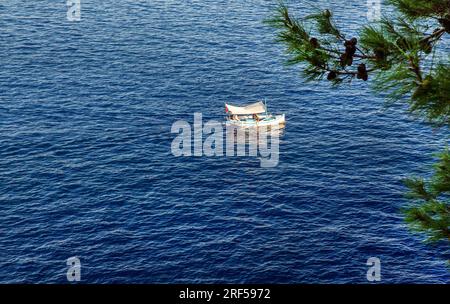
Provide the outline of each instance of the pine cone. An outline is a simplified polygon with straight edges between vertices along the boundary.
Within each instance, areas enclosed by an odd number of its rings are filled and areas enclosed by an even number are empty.
[[[368,79],[368,75],[367,71],[366,66],[365,64],[360,64],[357,69],[358,73],[357,74],[357,78],[359,79],[363,79],[365,81],[369,80]]]
[[[358,73],[363,73],[367,71],[366,67],[367,66],[363,63],[359,65],[357,69],[358,71]]]
[[[353,63],[353,57],[350,53],[349,55],[347,52],[340,56],[340,65],[343,67],[347,66],[351,66]]]
[[[337,75],[335,71],[330,71],[328,75],[327,76],[327,80],[331,81],[335,79],[336,79]]]
[[[310,43],[313,48],[319,48],[320,46],[318,41],[316,37],[315,39],[314,37],[310,39]]]
[[[440,24],[444,27],[446,32],[449,33],[450,33],[450,15],[446,15],[445,18],[439,18],[438,20]]]
[[[352,45],[348,45],[350,46],[347,46],[345,52],[349,57],[353,57],[355,55],[356,51],[356,47]]]
[[[350,66],[353,64],[353,57],[348,57],[347,60],[347,65]]]

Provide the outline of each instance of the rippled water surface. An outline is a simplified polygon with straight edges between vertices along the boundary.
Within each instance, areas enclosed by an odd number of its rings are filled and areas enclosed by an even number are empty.
[[[81,22],[67,22],[65,1],[30,1],[4,0],[0,5],[0,282],[66,282],[66,259],[72,256],[81,257],[83,282],[270,283],[366,283],[367,259],[372,256],[381,258],[383,283],[449,282],[449,275],[442,249],[425,245],[407,230],[398,211],[405,203],[401,178],[411,174],[426,174],[433,153],[443,146],[443,134],[406,116],[402,106],[383,110],[383,99],[375,96],[368,86],[357,82],[339,89],[330,88],[327,84],[304,84],[298,68],[284,68],[282,48],[273,42],[274,33],[261,22],[270,15],[273,1],[142,1],[82,0]],[[181,119],[193,122],[193,112],[202,112],[204,119],[222,120],[224,101],[244,102],[268,98],[270,110],[287,114],[287,127],[280,141],[280,162],[276,168],[261,168],[259,159],[250,157],[173,157],[170,146],[175,135],[170,133],[171,123]],[[365,1],[332,1],[317,2],[335,10],[338,21],[351,33],[366,22]],[[309,10],[293,0],[296,11]]]

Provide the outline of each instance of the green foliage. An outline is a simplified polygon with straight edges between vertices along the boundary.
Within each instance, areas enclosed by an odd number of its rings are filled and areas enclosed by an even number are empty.
[[[429,242],[445,239],[450,240],[450,200],[449,196],[450,192],[450,152],[447,147],[439,156],[439,160],[434,166],[434,176],[427,182],[420,178],[411,178],[405,180],[405,185],[411,190],[405,195],[415,203],[403,209],[406,221],[415,232],[427,233]]]
[[[289,14],[288,8],[284,5],[280,4],[273,17],[265,22],[279,30],[277,40],[286,45],[286,51],[290,56],[286,63],[290,65],[302,64],[303,68],[303,73],[307,81],[320,80],[325,77],[335,85],[341,83],[346,79],[350,80],[356,77],[365,80],[368,78],[366,69],[348,69],[353,63],[354,57],[363,57],[359,54],[356,54],[357,48],[356,46],[357,42],[356,38],[347,41],[341,33],[333,21],[332,14],[329,10],[320,11],[310,15],[306,16],[303,20],[299,20]],[[315,26],[307,30],[305,23]]]
[[[326,34],[331,35],[337,38],[341,37],[340,31],[337,28],[332,19],[332,15],[331,11],[327,10],[322,11],[315,14],[310,15],[305,18],[307,20],[311,20],[315,21],[318,33],[321,34]]]
[[[394,21],[383,18],[378,24],[365,26],[361,32],[361,44],[363,48],[374,53],[374,58],[368,58],[374,65],[381,59],[388,63],[394,62],[398,63],[404,61],[407,55],[412,55],[417,58],[423,53],[430,54],[432,47],[427,40],[427,35],[422,32],[427,30],[416,23],[406,23],[400,17]],[[387,68],[391,66],[388,64]]]
[[[425,78],[418,86],[415,90],[411,98],[410,107],[411,112],[419,113],[423,116],[427,117],[429,121],[433,121],[440,124],[449,124],[450,110],[450,66],[442,64],[438,64],[434,71],[425,77]]]
[[[387,0],[388,3],[394,5],[401,13],[403,15],[411,19],[434,17],[445,15],[448,11],[450,6],[450,1],[446,0]]]
[[[300,65],[307,81],[328,80],[334,85],[342,85],[346,81],[361,80],[366,81],[371,79],[375,90],[388,96],[389,103],[402,101],[407,102],[411,113],[438,127],[450,127],[450,59],[445,62],[434,62],[438,43],[450,34],[450,0],[386,0],[397,8],[398,14],[363,27],[358,38],[347,39],[333,20],[333,14],[328,10],[318,11],[300,20],[291,15],[288,8],[281,3],[275,14],[267,23],[278,29],[278,41],[286,46],[286,50],[289,56],[287,63],[291,65]],[[435,165],[433,177],[427,181],[418,177],[405,180],[405,184],[410,190],[407,196],[414,204],[404,209],[405,219],[413,230],[428,234],[428,241],[450,240],[450,157],[448,147],[439,157],[439,162]]]
[[[390,103],[408,100],[410,112],[438,126],[450,125],[450,106],[449,91],[450,75],[448,65],[439,63],[429,66],[434,57],[436,46],[447,32],[446,23],[450,27],[450,0],[389,0],[390,3],[398,8],[400,15],[392,18],[384,18],[378,22],[363,27],[358,38],[346,39],[334,21],[332,13],[328,10],[318,11],[300,20],[291,15],[288,8],[281,3],[275,14],[267,23],[278,29],[278,41],[286,46],[286,50],[290,57],[286,63],[290,65],[301,65],[306,81],[314,81],[326,79],[336,85],[344,84],[344,80],[352,81],[356,79],[366,81],[370,78],[374,79],[374,89],[388,95]],[[430,31],[430,25],[433,25],[434,31]]]
[[[414,90],[417,86],[416,82],[416,75],[410,68],[408,64],[404,63],[398,63],[391,67],[390,69],[380,72],[376,77],[374,85],[374,89],[380,92],[384,92],[392,103],[397,101]]]

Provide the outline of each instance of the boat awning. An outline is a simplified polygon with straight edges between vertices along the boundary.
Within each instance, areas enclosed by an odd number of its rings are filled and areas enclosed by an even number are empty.
[[[227,104],[225,104],[225,111],[228,112],[233,115],[247,115],[264,113],[267,111],[263,102],[260,101],[243,107],[234,106]]]

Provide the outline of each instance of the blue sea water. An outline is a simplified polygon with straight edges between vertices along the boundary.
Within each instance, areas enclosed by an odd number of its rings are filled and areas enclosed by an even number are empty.
[[[304,83],[299,68],[282,66],[285,59],[282,47],[274,42],[274,31],[261,22],[271,14],[274,1],[245,1],[81,0],[81,22],[67,21],[65,1],[30,1],[4,0],[0,5],[0,283],[66,282],[66,259],[75,255],[81,259],[81,281],[88,283],[366,283],[367,258],[381,258],[382,283],[449,283],[446,247],[425,245],[421,237],[409,233],[398,210],[406,203],[401,179],[412,174],[426,175],[433,160],[432,154],[444,145],[447,131],[433,129],[407,115],[402,104],[385,110],[383,97],[375,95],[367,84],[358,82],[336,89],[327,84]],[[267,97],[272,112],[287,113],[287,127],[280,141],[280,162],[275,168],[261,168],[259,159],[252,157],[174,157],[171,152],[171,125],[178,120],[193,121],[193,112],[202,112],[205,120],[223,118],[224,102],[244,103]],[[366,21],[366,1],[346,0],[316,1],[319,6],[331,8],[346,31],[353,34]],[[303,1],[291,1],[293,9],[299,12],[312,11]]]

